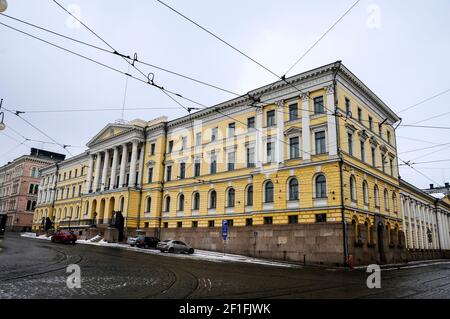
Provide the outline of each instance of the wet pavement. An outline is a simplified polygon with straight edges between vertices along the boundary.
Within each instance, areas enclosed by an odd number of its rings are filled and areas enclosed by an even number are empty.
[[[48,241],[21,237],[17,234],[8,233],[0,244],[0,298],[188,298],[358,298],[450,298],[450,263],[441,263],[431,266],[385,271],[381,273],[381,289],[369,289],[366,284],[368,274],[363,270],[347,270],[328,268],[309,267],[291,268],[231,262],[214,262],[184,258],[175,258],[159,254],[146,254],[117,248],[86,245],[73,245],[54,244]],[[70,274],[65,271],[69,264],[79,265],[81,270],[81,288],[70,289],[65,282]]]

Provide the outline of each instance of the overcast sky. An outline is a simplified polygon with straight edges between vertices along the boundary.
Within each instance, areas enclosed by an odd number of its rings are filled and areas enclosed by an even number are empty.
[[[450,2],[445,0],[419,1],[362,1],[288,74],[293,75],[334,61],[340,60],[396,112],[450,88],[449,72],[450,68]],[[80,12],[81,19],[121,53],[132,56],[136,52],[141,60],[185,74],[239,93],[243,93],[275,80],[273,76],[153,0],[102,0],[91,1],[59,0],[67,8]],[[121,108],[124,100],[125,76],[67,53],[0,25],[0,97],[4,98],[4,107],[22,111],[87,108]],[[168,3],[230,42],[277,73],[283,74],[355,1],[262,0],[242,1],[167,0]],[[74,113],[30,113],[23,116],[61,143],[82,147],[107,124],[121,117],[121,111]],[[50,0],[8,0],[7,14],[102,47],[108,48],[87,30],[68,19],[68,15]],[[450,130],[401,128],[397,131],[398,151],[401,159],[417,162],[450,159],[450,146],[433,147],[438,144],[450,143]],[[144,107],[153,109],[125,112],[125,120],[140,118],[147,120],[163,115],[172,119],[187,114],[160,91],[130,78],[126,98],[126,108]],[[207,105],[212,105],[234,97],[229,94],[188,81],[148,67],[139,66],[147,73],[153,72],[157,84]],[[127,64],[118,57],[73,43],[0,16],[0,21],[73,50],[126,72]],[[450,180],[450,161],[414,166],[427,177],[403,166],[400,171],[402,177],[420,187],[428,187],[432,180],[441,184]],[[404,124],[411,124],[449,111],[450,92],[400,114]],[[19,119],[7,113],[5,119],[7,135],[23,141],[13,128],[26,138],[44,141],[48,139]],[[0,165],[30,151],[28,147],[0,133]],[[448,126],[450,114],[421,123],[421,125]],[[37,142],[26,142],[30,146],[61,152],[61,147]],[[72,154],[80,153],[84,148],[70,148]],[[417,152],[403,153],[414,149],[432,147]],[[183,100],[184,106],[196,106]]]

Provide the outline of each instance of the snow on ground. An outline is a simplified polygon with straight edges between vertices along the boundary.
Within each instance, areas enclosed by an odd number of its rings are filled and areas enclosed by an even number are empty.
[[[280,262],[256,258],[240,255],[202,250],[195,250],[194,254],[190,255],[184,254],[175,254],[163,253],[158,250],[137,248],[126,244],[113,243],[109,243],[101,238],[100,236],[96,236],[88,240],[77,240],[77,244],[82,244],[99,246],[116,248],[143,253],[161,255],[173,258],[182,258],[204,260],[216,262],[236,262],[247,263],[271,266],[294,268],[301,268],[301,265]],[[36,236],[36,233],[24,233],[20,236],[31,238],[45,240],[51,240],[51,238],[44,235]]]

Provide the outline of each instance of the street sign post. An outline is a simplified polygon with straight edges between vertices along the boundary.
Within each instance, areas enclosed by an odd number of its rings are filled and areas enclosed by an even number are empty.
[[[228,234],[228,221],[226,220],[222,220],[222,229],[223,247],[223,253],[225,257],[225,247]]]

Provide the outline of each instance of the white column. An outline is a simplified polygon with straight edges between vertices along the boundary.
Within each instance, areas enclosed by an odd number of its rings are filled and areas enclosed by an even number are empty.
[[[444,249],[443,235],[443,230],[441,214],[439,210],[438,209],[436,213],[437,219],[438,228],[439,242],[439,247],[440,249]]]
[[[127,160],[128,154],[127,145],[126,143],[122,145],[122,155],[120,167],[119,178],[119,188],[124,187],[125,179],[125,173]]]
[[[101,183],[101,189],[102,193],[104,191],[106,187],[108,171],[109,163],[109,150],[105,150],[105,153],[103,167]]]
[[[277,163],[280,164],[284,163],[284,155],[285,143],[281,142],[285,140],[284,129],[284,102],[285,101],[281,100],[277,102],[277,131],[278,139],[276,140],[277,150]]]
[[[133,141],[132,144],[132,152],[130,166],[130,174],[128,187],[134,187],[136,183],[136,167],[137,157],[138,145],[138,141]]]
[[[407,198],[406,203],[407,210],[408,214],[409,238],[409,248],[412,249],[414,248],[414,245],[412,231],[412,224],[411,207],[411,203],[409,198]]]
[[[86,193],[90,193],[92,180],[93,168],[94,162],[94,158],[93,154],[90,154],[89,159],[88,170],[86,178]]]
[[[310,122],[310,104],[309,93],[303,93],[302,96],[302,157],[304,161],[309,161],[311,158],[311,145]]]
[[[326,105],[328,136],[327,142],[328,146],[328,152],[331,157],[337,155],[337,134],[336,117],[334,116],[335,112],[334,89],[334,85],[329,85],[326,89],[326,101],[327,99]]]
[[[142,145],[139,158],[138,173],[138,179],[137,183],[140,188],[142,185],[142,180],[144,165],[144,161],[145,147],[146,143],[144,142]]]
[[[100,175],[101,159],[101,155],[100,151],[97,155],[95,166],[95,171],[94,180],[93,187],[92,185],[93,192],[96,192],[98,187],[99,179]]]
[[[431,249],[431,245],[429,241],[428,234],[428,230],[430,229],[431,231],[431,224],[429,218],[428,208],[427,206],[423,206],[422,211],[424,218],[424,222],[425,240],[425,249]]]
[[[112,190],[114,189],[114,186],[116,182],[117,160],[118,162],[118,147],[114,147],[112,164],[111,173],[111,177],[110,175],[111,180],[109,189]]]
[[[256,168],[262,168],[263,156],[264,152],[263,145],[262,140],[263,142],[263,124],[262,107],[258,108],[257,107],[256,116],[256,139],[255,160],[255,164]]]
[[[414,225],[415,241],[415,245],[416,249],[420,249],[419,238],[419,231],[418,222],[417,209],[417,205],[415,201],[413,200],[412,204],[413,206]]]
[[[419,226],[420,232],[419,230],[420,240],[420,245],[421,249],[425,249],[424,236],[424,221],[422,213],[422,205],[418,203],[417,206],[417,210],[419,221]]]
[[[401,211],[402,215],[403,231],[405,235],[405,241],[407,241],[406,238],[406,228],[405,211],[405,199],[402,195],[401,197]],[[405,247],[408,248],[407,242],[406,244],[405,242]]]
[[[436,218],[434,210],[434,208],[430,208],[430,212],[432,220],[433,228],[432,227],[433,233],[433,249],[437,250],[438,248],[438,242],[437,225]]]
[[[446,213],[443,213],[444,227],[444,237],[445,249],[450,249],[450,241],[449,228],[449,224],[448,217]]]

